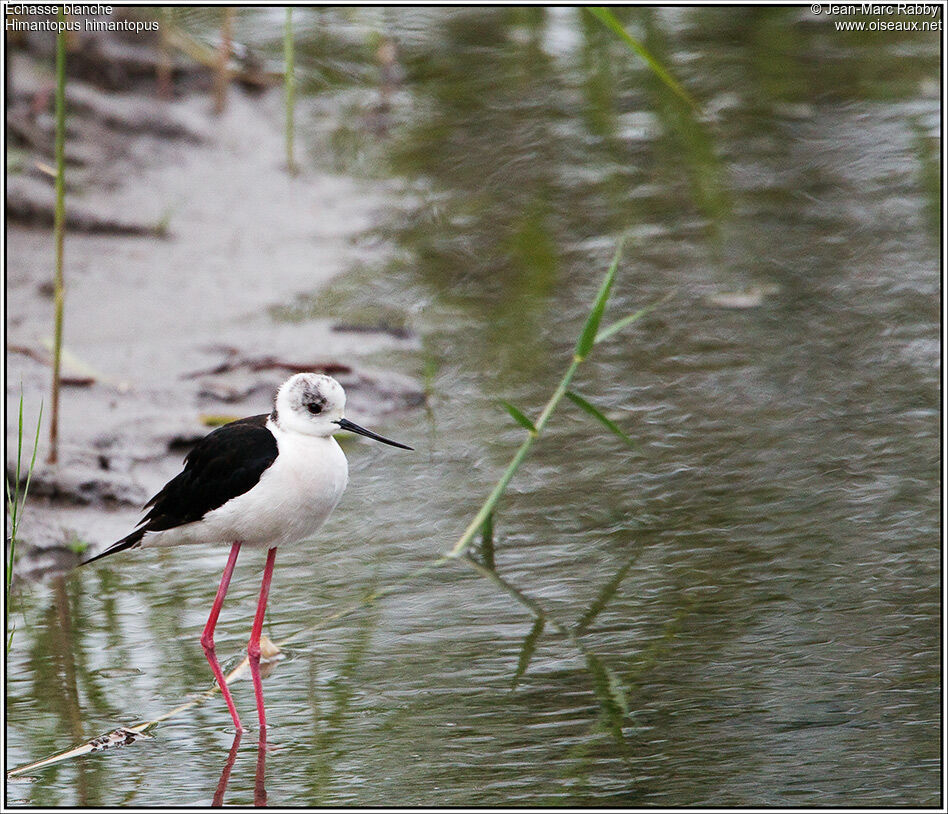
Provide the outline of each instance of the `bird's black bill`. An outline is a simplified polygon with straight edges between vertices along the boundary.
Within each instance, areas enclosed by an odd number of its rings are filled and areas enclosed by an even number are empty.
[[[335,421],[341,428],[367,437],[398,448],[409,450],[413,450],[413,448],[395,441],[385,438],[370,431],[344,418]]]

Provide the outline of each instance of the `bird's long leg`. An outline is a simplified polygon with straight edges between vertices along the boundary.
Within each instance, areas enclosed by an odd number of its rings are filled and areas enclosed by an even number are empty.
[[[207,622],[201,637],[201,643],[208,661],[228,708],[238,732],[244,731],[221,668],[216,657],[213,635],[223,602],[229,585],[241,544],[236,541],[232,546],[227,564],[224,570],[220,584]]]
[[[268,597],[277,547],[269,548],[261,586],[260,595],[248,647],[248,653],[255,694],[258,716],[261,732],[266,729],[266,721],[261,677],[259,664],[261,651],[260,644],[264,615]]]

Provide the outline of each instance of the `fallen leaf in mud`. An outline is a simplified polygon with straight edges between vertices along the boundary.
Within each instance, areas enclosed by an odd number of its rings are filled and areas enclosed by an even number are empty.
[[[14,353],[28,356],[41,364],[48,365],[51,363],[50,355],[46,352],[37,349],[22,345],[10,343],[7,347],[8,353]]]

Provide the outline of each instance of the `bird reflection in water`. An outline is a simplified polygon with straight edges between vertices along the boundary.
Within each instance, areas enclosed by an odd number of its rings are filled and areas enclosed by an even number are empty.
[[[266,738],[266,728],[261,728],[259,733],[254,788],[254,806],[265,807],[267,803],[267,795],[265,786]],[[222,807],[224,797],[237,756],[242,736],[242,730],[237,730],[219,779],[212,801],[212,807]],[[267,678],[283,658],[284,654],[280,650],[267,636],[261,636],[262,659],[260,666],[260,675],[262,680]]]
[[[254,805],[258,807],[265,807],[267,803],[267,794],[265,786],[266,738],[266,731],[261,729],[258,741],[256,766],[254,786]],[[238,730],[235,735],[213,797],[212,807],[223,807],[224,797],[237,756],[242,736],[242,732]]]

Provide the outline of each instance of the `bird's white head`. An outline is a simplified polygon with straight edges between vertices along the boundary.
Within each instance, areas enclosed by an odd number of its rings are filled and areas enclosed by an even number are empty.
[[[407,446],[375,434],[344,418],[346,395],[341,385],[328,375],[312,373],[298,373],[287,380],[276,393],[271,419],[282,431],[320,437],[328,437],[343,429],[404,449],[412,449]]]
[[[333,422],[343,417],[346,399],[342,386],[330,376],[313,373],[299,373],[288,379],[278,390],[274,400],[274,408],[270,418],[284,431],[317,436],[329,436],[338,431],[338,425]]]

